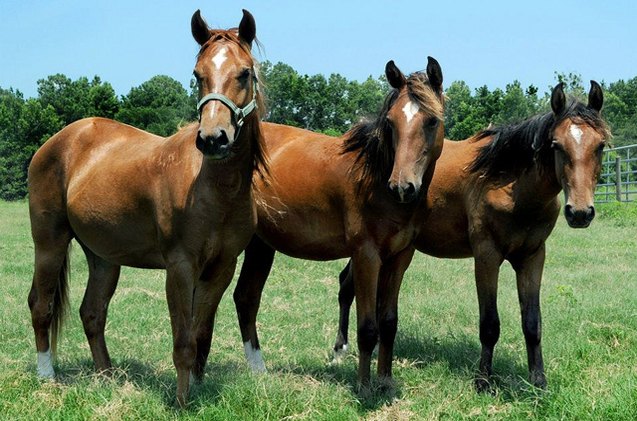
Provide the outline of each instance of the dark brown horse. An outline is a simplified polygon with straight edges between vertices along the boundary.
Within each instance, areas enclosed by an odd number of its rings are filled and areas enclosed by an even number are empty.
[[[29,168],[29,202],[32,233],[35,246],[35,270],[29,299],[38,355],[38,374],[42,377],[54,377],[49,340],[50,333],[53,351],[66,307],[68,251],[72,238],[82,246],[89,264],[89,280],[80,313],[97,370],[108,370],[112,364],[103,338],[108,305],[116,287],[122,265],[166,269],[166,292],[173,336],[173,358],[177,371],[177,403],[183,405],[187,402],[190,374],[201,378],[210,347],[214,316],[220,299],[234,273],[237,257],[247,245],[255,230],[256,214],[252,191],[252,171],[263,162],[259,116],[254,110],[261,101],[251,44],[255,36],[255,21],[246,10],[237,30],[210,30],[197,10],[191,22],[193,36],[201,46],[194,72],[202,98],[198,105],[200,119],[169,138],[162,138],[111,120],[92,118],[74,122],[49,139],[36,153]]]
[[[594,217],[593,195],[601,166],[602,151],[611,133],[600,115],[604,96],[599,85],[591,80],[588,105],[572,100],[567,103],[561,83],[554,88],[551,99],[552,112],[537,116],[518,124],[486,129],[470,139],[460,142],[446,141],[442,155],[438,161],[423,213],[429,213],[414,244],[418,251],[441,258],[474,258],[480,317],[481,360],[476,385],[480,391],[489,387],[494,347],[499,338],[500,326],[497,308],[497,289],[499,269],[504,260],[508,260],[516,272],[518,293],[521,308],[522,326],[527,348],[530,382],[539,388],[546,385],[541,347],[540,286],[545,256],[545,242],[556,222],[560,210],[559,191],[564,190],[565,202],[564,214],[569,225],[575,228],[586,228]],[[348,314],[355,292],[352,284],[350,270],[348,266],[341,274],[339,331],[334,349],[339,352],[347,347]]]
[[[393,344],[396,331],[397,298],[402,276],[413,256],[412,241],[419,225],[418,203],[425,194],[442,147],[444,134],[443,115],[442,72],[437,62],[430,57],[426,72],[417,72],[406,78],[391,60],[386,67],[386,77],[393,88],[376,120],[356,125],[342,137],[335,138],[292,127],[263,123],[262,128],[270,161],[269,176],[256,182],[258,221],[257,233],[246,250],[245,259],[234,295],[246,356],[254,370],[264,370],[255,323],[262,291],[277,250],[293,257],[316,260],[329,260],[346,257],[352,257],[357,302],[359,361],[359,380],[364,387],[369,383],[371,354],[380,334],[380,354],[378,372],[381,377],[390,378]]]

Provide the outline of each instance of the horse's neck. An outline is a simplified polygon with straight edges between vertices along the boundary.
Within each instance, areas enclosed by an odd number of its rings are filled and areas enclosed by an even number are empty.
[[[554,164],[535,164],[532,169],[523,173],[516,182],[517,186],[517,201],[524,203],[541,205],[554,201],[561,190],[561,186],[557,179],[555,172]]]
[[[246,192],[250,190],[254,167],[255,154],[251,137],[253,133],[249,127],[245,127],[237,141],[243,147],[235,152],[235,156],[223,162],[219,162],[214,160],[204,158],[201,167],[200,178],[205,181],[214,188],[226,188],[229,192],[236,188],[236,193],[241,192]]]

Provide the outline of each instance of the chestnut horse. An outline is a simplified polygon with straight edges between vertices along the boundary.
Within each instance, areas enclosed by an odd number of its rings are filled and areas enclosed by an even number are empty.
[[[560,208],[559,191],[564,190],[565,202],[564,214],[570,227],[586,228],[595,216],[593,201],[596,183],[600,173],[602,151],[611,133],[600,114],[603,102],[603,94],[600,86],[592,80],[587,105],[574,100],[566,101],[561,82],[553,89],[551,99],[552,112],[530,118],[522,123],[487,129],[464,142],[445,141],[444,151],[437,164],[423,213],[429,213],[414,244],[419,251],[439,258],[460,258],[473,257],[480,315],[480,338],[482,349],[476,386],[480,390],[489,389],[494,347],[499,338],[500,326],[497,308],[498,270],[505,259],[510,262],[516,274],[523,330],[527,351],[530,383],[538,387],[546,387],[541,346],[540,287],[545,257],[545,243],[557,220]],[[339,330],[334,350],[338,352],[347,348],[348,315],[355,292],[349,266],[340,275],[341,288],[339,294],[340,313]]]
[[[198,11],[192,16],[192,34],[201,47],[194,70],[202,97],[198,105],[199,123],[190,124],[171,137],[163,138],[111,120],[91,118],[72,123],[48,140],[36,153],[29,168],[29,205],[33,240],[35,245],[35,270],[29,300],[38,356],[38,374],[42,377],[54,377],[51,356],[68,302],[67,295],[68,251],[72,238],[81,245],[89,265],[88,286],[79,311],[97,370],[108,370],[112,364],[103,338],[107,308],[117,284],[121,266],[167,269],[166,290],[173,337],[173,359],[177,372],[177,403],[183,406],[187,402],[190,373],[201,379],[209,350],[214,317],[220,298],[231,280],[237,260],[255,231],[256,215],[252,190],[252,173],[263,164],[259,111],[263,110],[251,45],[255,35],[255,21],[245,9],[238,30],[210,30]],[[52,344],[49,348],[49,330]]]
[[[254,371],[265,371],[255,324],[262,291],[277,250],[293,257],[316,260],[331,260],[351,256],[354,270],[354,284],[357,294],[358,342],[360,353],[358,373],[360,384],[366,389],[369,383],[371,355],[380,333],[379,377],[390,378],[392,353],[397,321],[397,298],[402,277],[413,256],[411,245],[416,230],[421,224],[417,211],[419,201],[425,194],[444,141],[442,72],[436,60],[429,57],[426,73],[419,71],[406,78],[391,60],[386,67],[386,76],[393,89],[387,97],[383,108],[376,120],[358,124],[341,137],[336,138],[293,127],[263,123],[262,129],[269,158],[269,176],[264,180],[255,180],[258,220],[257,233],[246,250],[244,262],[234,295],[246,356]]]

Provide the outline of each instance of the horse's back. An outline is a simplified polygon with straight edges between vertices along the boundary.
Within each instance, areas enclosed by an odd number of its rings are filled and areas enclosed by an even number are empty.
[[[344,225],[347,197],[353,189],[353,182],[348,177],[348,170],[352,163],[342,152],[342,140],[340,139],[298,128],[269,123],[263,123],[262,130],[269,159],[269,172],[265,180],[257,180],[255,184],[259,217],[258,231],[261,237],[276,249],[292,256],[319,260],[336,258],[345,256],[345,230]],[[324,244],[335,244],[327,253]]]
[[[173,173],[172,178],[185,177],[183,169],[188,169],[194,166],[174,164],[178,157],[188,163],[188,157],[179,153],[180,142],[168,145],[169,140],[115,121],[101,118],[90,118],[77,121],[67,126],[46,142],[35,155],[29,169],[29,200],[33,235],[36,242],[40,231],[45,237],[57,226],[68,230],[96,253],[127,264],[132,262],[119,259],[119,245],[126,244],[140,251],[132,255],[146,255],[147,263],[140,263],[141,266],[160,267],[162,263],[156,247],[157,223],[152,217],[165,190],[174,188],[165,175]]]

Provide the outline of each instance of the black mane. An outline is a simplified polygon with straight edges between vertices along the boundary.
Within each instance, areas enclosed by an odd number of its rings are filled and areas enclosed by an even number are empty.
[[[470,172],[481,172],[487,177],[496,177],[503,174],[517,176],[530,169],[537,163],[542,169],[553,165],[553,155],[551,145],[555,128],[563,121],[568,118],[588,124],[606,137],[610,136],[608,128],[600,113],[578,101],[571,99],[561,114],[557,116],[552,112],[534,116],[522,122],[485,129],[475,135],[472,141],[476,141],[488,137],[492,137],[491,141],[480,149],[477,156],[469,168]]]

